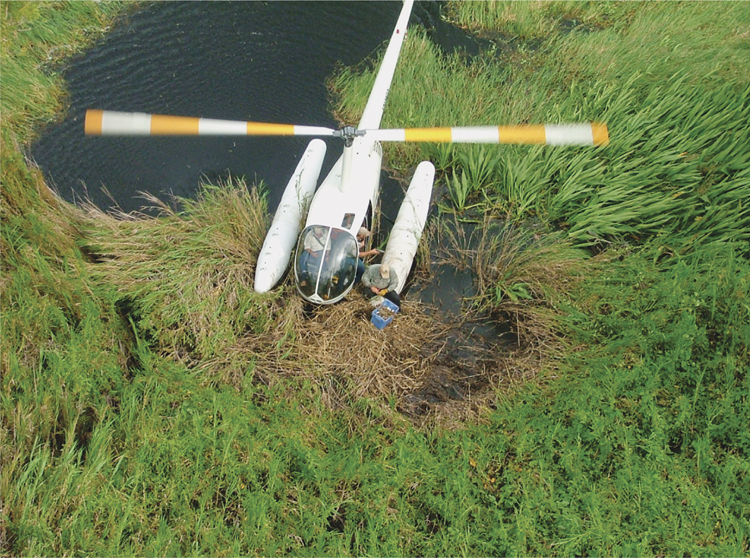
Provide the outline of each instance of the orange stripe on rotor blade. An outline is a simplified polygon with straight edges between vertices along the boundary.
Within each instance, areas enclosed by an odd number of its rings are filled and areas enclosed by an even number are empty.
[[[404,130],[405,134],[405,142],[450,142],[452,139],[451,127],[444,127],[442,128],[408,128]]]
[[[85,135],[102,135],[103,110],[98,110],[90,109],[86,111],[84,129]]]
[[[516,144],[546,144],[546,133],[543,125],[531,125],[527,126],[498,126],[499,136],[499,143]]]
[[[594,145],[608,145],[609,141],[608,129],[606,124],[602,123],[595,123],[597,122],[591,124],[592,128],[592,132],[593,140]]]
[[[151,115],[150,133],[153,135],[198,135],[199,131],[199,118],[191,117],[185,117],[158,115]]]
[[[294,125],[284,124],[261,123],[251,122],[247,122],[247,135],[294,135]]]

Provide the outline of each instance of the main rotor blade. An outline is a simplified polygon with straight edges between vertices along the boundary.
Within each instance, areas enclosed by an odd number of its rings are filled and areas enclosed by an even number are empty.
[[[223,120],[201,118],[158,115],[112,111],[90,110],[86,112],[85,135],[146,136],[164,135],[169,136],[192,135],[241,135],[284,136],[332,136],[334,130],[326,127],[304,126],[282,124]]]
[[[556,124],[534,125],[419,128],[364,130],[366,136],[379,141],[423,142],[482,143],[523,144],[572,145],[607,145],[609,141],[607,126],[603,123],[587,123],[585,124]]]

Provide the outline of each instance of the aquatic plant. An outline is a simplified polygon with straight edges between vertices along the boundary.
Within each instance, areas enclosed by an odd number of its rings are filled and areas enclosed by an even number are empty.
[[[242,179],[230,179],[216,187],[204,183],[196,199],[174,199],[175,209],[150,195],[146,197],[161,214],[158,218],[135,214],[108,214],[91,205],[87,205],[87,220],[83,229],[82,246],[95,262],[90,267],[90,277],[104,288],[111,289],[115,304],[126,310],[139,332],[153,340],[160,352],[188,363],[222,353],[243,333],[264,331],[269,321],[271,309],[252,289],[254,264],[269,222],[262,187],[248,188]]]
[[[747,159],[750,148],[749,86],[741,71],[749,63],[738,54],[748,10],[732,5],[739,26],[724,28],[715,38],[689,32],[677,58],[663,50],[672,41],[658,38],[710,25],[712,8],[695,4],[680,12],[681,29],[665,21],[672,10],[667,6],[650,6],[632,16],[632,6],[620,9],[564,3],[501,3],[494,12],[485,4],[455,6],[469,25],[500,32],[516,11],[541,20],[572,9],[587,28],[586,32],[566,34],[556,27],[533,52],[519,53],[512,45],[499,59],[513,64],[495,64],[489,52],[467,64],[458,56],[445,56],[419,33],[412,34],[403,51],[414,63],[398,67],[384,120],[384,126],[420,126],[497,124],[606,120],[612,140],[607,148],[559,148],[516,146],[486,146],[481,155],[473,146],[389,146],[387,153],[404,157],[413,165],[421,156],[434,157],[454,207],[465,210],[472,193],[482,192],[481,199],[519,222],[534,216],[565,229],[577,245],[603,245],[623,238],[644,240],[690,228],[694,237],[723,242],[746,241],[750,223],[746,204],[741,201],[748,198]],[[337,108],[355,121],[361,93],[370,81],[368,70],[350,71],[333,85],[350,100]],[[495,162],[488,177],[474,177],[471,168],[488,158]],[[471,14],[487,12],[502,16],[496,23],[474,21]],[[679,62],[692,54],[700,60],[702,70]],[[631,37],[641,37],[645,46],[634,48]],[[601,59],[607,63],[603,70],[587,61]],[[660,34],[652,31],[657,20],[666,26]],[[602,49],[601,57],[592,53],[594,47]],[[424,91],[431,91],[429,102],[424,101]]]

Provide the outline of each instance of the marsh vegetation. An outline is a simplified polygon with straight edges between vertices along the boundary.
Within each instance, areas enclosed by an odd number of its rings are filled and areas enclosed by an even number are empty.
[[[750,551],[750,304],[750,56],[750,6],[743,3],[661,3],[495,2],[447,4],[447,16],[493,45],[475,59],[441,53],[418,28],[410,31],[385,114],[384,127],[587,120],[607,121],[612,141],[606,149],[478,146],[389,145],[386,157],[393,172],[405,174],[424,156],[435,162],[444,195],[430,227],[456,265],[472,269],[479,294],[465,308],[511,325],[518,343],[481,352],[468,364],[451,353],[445,339],[450,326],[408,299],[393,324],[381,332],[370,325],[367,302],[358,298],[330,308],[306,309],[288,282],[263,297],[251,291],[253,266],[268,222],[263,186],[238,179],[203,186],[195,200],[146,200],[160,215],[116,214],[60,201],[25,155],[35,135],[64,109],[64,84],[54,70],[56,63],[102,34],[127,3],[2,3],[2,403],[2,553],[9,555],[581,555],[744,555]],[[355,123],[374,77],[372,61],[340,70],[330,81],[336,115]],[[430,275],[429,251],[422,246],[418,273]]]

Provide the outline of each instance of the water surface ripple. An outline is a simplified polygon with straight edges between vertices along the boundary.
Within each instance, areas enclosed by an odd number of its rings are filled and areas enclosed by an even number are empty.
[[[94,48],[70,62],[64,73],[70,95],[70,107],[63,122],[49,128],[32,148],[32,154],[50,182],[64,198],[72,201],[86,196],[104,209],[114,204],[101,190],[105,186],[120,207],[128,212],[141,207],[138,191],[192,197],[203,175],[212,180],[229,174],[247,177],[249,182],[263,178],[270,186],[269,205],[274,208],[309,138],[276,138],[174,137],[161,138],[83,137],[83,115],[88,108],[317,125],[337,127],[330,114],[325,82],[339,62],[351,66],[370,56],[389,37],[402,2],[221,2],[156,2],[128,17]],[[329,153],[324,171],[331,166],[341,148],[337,140],[329,139]]]

